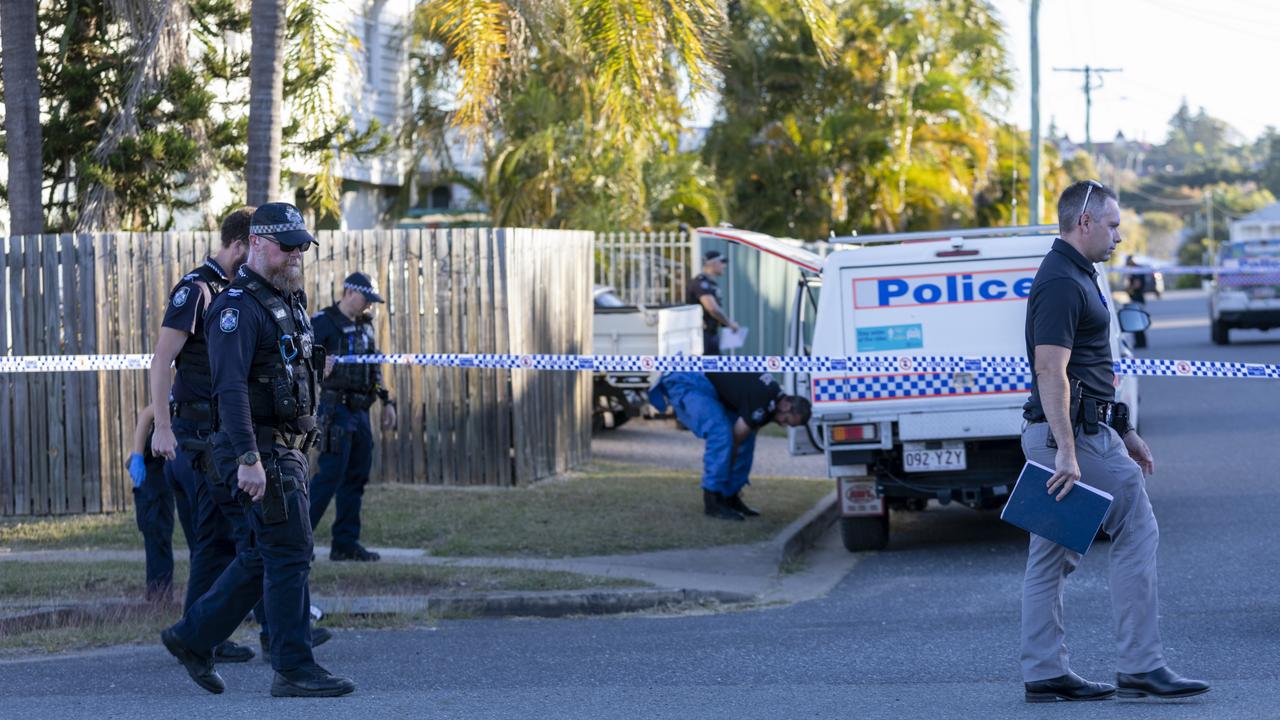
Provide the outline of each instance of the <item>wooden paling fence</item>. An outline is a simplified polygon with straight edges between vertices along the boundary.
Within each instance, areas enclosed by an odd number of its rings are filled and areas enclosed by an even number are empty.
[[[510,229],[319,232],[319,250],[306,256],[305,275],[313,313],[337,299],[344,276],[359,269],[375,279],[388,304],[379,307],[376,323],[380,350],[392,353],[589,353],[592,330],[591,293],[593,234],[585,232]],[[374,481],[451,485],[515,486],[563,472],[584,463],[590,455],[590,374],[580,373],[434,368],[383,365],[384,378],[399,406],[399,430],[380,433],[376,404],[373,417],[379,452],[375,454]],[[7,355],[150,353],[173,283],[203,260],[219,241],[214,233],[117,233],[0,238],[0,351]],[[131,483],[124,468],[138,411],[150,399],[146,372],[124,371],[0,375],[0,516],[90,513],[128,509]]]

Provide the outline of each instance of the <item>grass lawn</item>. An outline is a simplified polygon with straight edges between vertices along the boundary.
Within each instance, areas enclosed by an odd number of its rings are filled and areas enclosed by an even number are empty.
[[[415,595],[445,592],[538,591],[643,585],[642,582],[569,573],[496,568],[444,567],[387,563],[374,564],[318,563],[313,566],[310,578],[312,594],[329,596],[382,595]],[[142,561],[38,562],[10,561],[0,563],[0,604],[80,601],[107,598],[141,599],[145,588],[145,569]],[[188,570],[186,560],[175,563],[176,598],[182,599]]]
[[[544,591],[645,585],[638,581],[566,573],[494,568],[444,568],[420,565],[319,563],[312,568],[311,585],[312,594],[334,597],[366,595],[417,595],[448,592]],[[140,599],[144,590],[144,564],[138,561],[61,562],[9,562],[0,563],[0,605],[33,605],[109,599]],[[179,604],[138,607],[106,604],[90,612],[69,614],[45,626],[0,631],[0,651],[40,650],[50,652],[118,644],[154,642],[161,630],[176,621],[182,612]],[[328,614],[322,624],[335,628],[405,627],[430,621],[425,613],[390,616]],[[241,628],[236,639],[256,645],[255,630]],[[176,563],[175,576],[183,580],[187,574],[186,561]],[[174,596],[180,602],[185,588],[178,586]]]
[[[449,488],[388,484],[371,485],[365,495],[362,540],[368,546],[421,548],[440,556],[502,556],[555,557],[636,552],[762,541],[773,536],[833,489],[829,480],[757,477],[743,496],[764,515],[742,523],[708,519],[702,513],[701,492],[695,474],[633,467],[601,465],[585,472],[523,488]],[[131,513],[0,522],[0,547],[16,550],[68,548],[141,549],[141,540]],[[317,553],[327,552],[332,508],[316,531]],[[182,552],[181,532],[175,532],[175,552]]]

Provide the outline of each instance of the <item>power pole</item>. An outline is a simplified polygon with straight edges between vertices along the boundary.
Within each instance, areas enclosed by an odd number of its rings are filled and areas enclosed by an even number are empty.
[[[1215,245],[1214,236],[1213,199],[1211,189],[1207,189],[1204,195],[1205,201],[1205,206],[1207,230],[1207,234],[1206,249],[1209,250],[1213,249]]]
[[[1041,0],[1030,0],[1030,34],[1031,106],[1030,155],[1029,224],[1038,226],[1041,221],[1041,145],[1039,85],[1040,81],[1038,27],[1038,18]]]
[[[1123,68],[1094,68],[1086,64],[1083,68],[1053,68],[1057,72],[1069,72],[1082,73],[1084,77],[1083,89],[1086,107],[1085,128],[1086,146],[1091,156],[1093,151],[1091,136],[1091,94],[1093,90],[1097,90],[1103,88],[1103,74],[1108,73],[1122,72]],[[1093,75],[1097,75],[1097,85],[1093,83]]]

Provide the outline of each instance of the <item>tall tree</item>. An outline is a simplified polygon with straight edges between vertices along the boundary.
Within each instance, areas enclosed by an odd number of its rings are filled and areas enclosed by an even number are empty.
[[[604,118],[625,133],[653,131],[651,108],[669,88],[667,58],[674,56],[695,92],[711,88],[716,71],[716,60],[726,27],[726,3],[716,0],[541,0],[535,3],[518,0],[427,0],[419,7],[459,61],[460,70],[456,124],[476,131],[483,128],[499,115],[498,97],[503,84],[519,79],[530,53],[531,28],[540,25],[546,16],[562,16],[570,22],[565,31],[582,43],[600,87]],[[801,13],[820,56],[827,60],[835,56],[831,40],[835,20],[826,0],[792,0],[792,5]]]
[[[286,16],[286,6],[284,0],[252,0],[251,8],[250,92],[248,130],[248,148],[246,174],[248,204],[255,205],[280,200],[280,175],[283,127],[283,101]]]
[[[996,126],[987,109],[1012,85],[999,25],[989,4],[980,0],[847,0],[833,4],[837,17],[837,62],[820,63],[797,10],[784,0],[743,0],[732,7],[729,58],[721,90],[723,114],[710,133],[704,153],[730,191],[730,222],[766,232],[812,238],[856,230],[890,231],[965,224],[974,221],[976,204],[993,176],[992,145],[997,142]]]
[[[41,191],[43,179],[42,132],[40,121],[40,87],[37,63],[37,0],[1,0],[0,6],[0,57],[3,63],[6,141],[4,150],[8,157],[8,179],[7,188],[10,211],[10,232],[14,235],[38,234],[44,230],[44,218],[41,200]]]

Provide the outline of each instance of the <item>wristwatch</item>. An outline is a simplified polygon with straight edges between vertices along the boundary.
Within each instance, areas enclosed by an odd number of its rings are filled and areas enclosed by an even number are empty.
[[[237,460],[240,465],[251,466],[257,464],[259,461],[259,454],[254,451],[249,451],[237,457]]]

